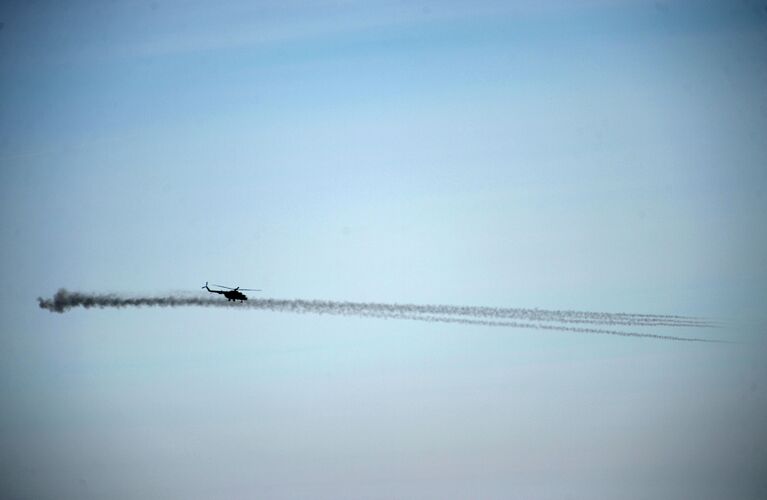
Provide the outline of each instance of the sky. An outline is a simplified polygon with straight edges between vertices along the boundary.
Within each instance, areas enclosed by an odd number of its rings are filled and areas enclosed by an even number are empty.
[[[197,1],[3,2],[0,8],[0,267],[5,285],[0,291],[0,490],[6,498],[626,498],[764,498],[767,494],[767,308],[767,3],[755,1],[356,2],[350,1],[227,2],[223,7]],[[443,304],[684,315],[716,319],[722,328],[645,329],[649,333],[727,340],[735,344],[692,343],[524,329],[205,308],[75,310],[60,315],[41,310],[36,300],[60,289],[131,294],[198,293],[205,282],[262,289],[262,297]]]

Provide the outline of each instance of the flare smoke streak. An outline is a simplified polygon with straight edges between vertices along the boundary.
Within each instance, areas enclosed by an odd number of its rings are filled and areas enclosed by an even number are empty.
[[[255,298],[243,303],[226,301],[220,298],[192,296],[160,296],[134,297],[111,294],[74,293],[61,288],[51,299],[38,298],[39,306],[52,312],[63,313],[74,307],[94,308],[157,307],[199,306],[206,307],[226,307],[306,314],[305,313],[366,317],[518,328],[527,328],[582,333],[603,334],[683,341],[720,342],[712,340],[584,327],[569,326],[568,324],[583,324],[640,327],[715,327],[717,323],[704,319],[684,316],[533,309],[443,305],[430,305],[356,302],[321,300]]]

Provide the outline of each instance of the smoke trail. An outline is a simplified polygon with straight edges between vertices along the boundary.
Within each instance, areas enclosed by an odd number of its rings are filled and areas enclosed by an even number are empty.
[[[152,297],[121,297],[115,294],[89,294],[78,292],[70,292],[65,289],[60,289],[52,299],[46,299],[38,298],[39,306],[52,312],[63,313],[74,307],[94,308],[116,308],[146,306],[174,307],[179,306],[225,306],[234,304],[230,302],[223,303],[222,301],[207,297],[184,297],[180,296]]]
[[[512,319],[534,321],[640,326],[669,326],[712,327],[716,326],[713,322],[696,318],[670,317],[643,315],[635,315],[623,313],[602,313],[532,309],[480,307],[475,306],[432,305],[369,303],[305,300],[254,299],[248,307],[286,310],[299,313],[302,309],[314,310],[318,309],[339,308],[356,312],[369,310],[383,312],[464,316],[497,319]]]
[[[211,297],[185,296],[127,297],[112,294],[88,294],[60,289],[52,299],[38,298],[39,306],[52,312],[62,313],[74,307],[93,308],[114,308],[152,306],[166,307],[189,306],[246,308],[279,312],[304,313],[386,318],[461,324],[563,331],[578,333],[590,333],[684,341],[719,342],[712,340],[620,331],[547,324],[545,323],[582,323],[639,326],[713,326],[704,320],[678,316],[641,315],[621,313],[598,313],[588,312],[436,305],[395,304],[295,299],[253,299],[244,303],[230,302]]]
[[[446,323],[451,323],[497,327],[518,328],[524,328],[559,331],[578,333],[604,334],[630,337],[649,338],[661,340],[668,340],[692,342],[723,343],[734,343],[734,342],[712,339],[705,339],[641,333],[589,328],[572,327],[534,323],[526,323],[502,321],[495,321],[425,315],[392,315],[366,314],[365,316],[422,321]]]

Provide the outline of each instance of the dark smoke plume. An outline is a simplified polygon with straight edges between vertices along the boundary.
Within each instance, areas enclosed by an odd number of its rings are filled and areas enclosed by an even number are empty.
[[[227,307],[265,310],[278,312],[305,313],[398,319],[489,326],[563,331],[577,333],[590,333],[684,341],[719,342],[713,340],[570,326],[565,324],[602,324],[641,327],[645,326],[686,327],[715,327],[715,323],[703,319],[681,316],[532,309],[442,305],[427,305],[292,299],[252,299],[243,303],[226,301],[215,297],[183,296],[127,297],[114,294],[95,294],[75,292],[60,289],[52,299],[38,298],[39,306],[52,312],[62,313],[74,307],[97,308],[201,306],[206,307]]]

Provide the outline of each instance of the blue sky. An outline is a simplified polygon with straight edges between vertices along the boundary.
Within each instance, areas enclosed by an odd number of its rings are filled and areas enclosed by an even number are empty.
[[[767,10],[762,2],[582,2],[232,2],[215,8],[204,2],[11,3],[0,8],[0,252],[5,286],[0,292],[1,487],[13,497],[57,498],[460,497],[757,498],[764,492],[767,375],[763,367],[767,256],[765,180],[767,159]],[[59,289],[145,293],[196,291],[205,280],[264,289],[264,296],[531,307],[692,315],[726,319],[727,328],[682,333],[743,341],[745,346],[721,347],[524,330],[195,309],[43,312],[34,301]]]

